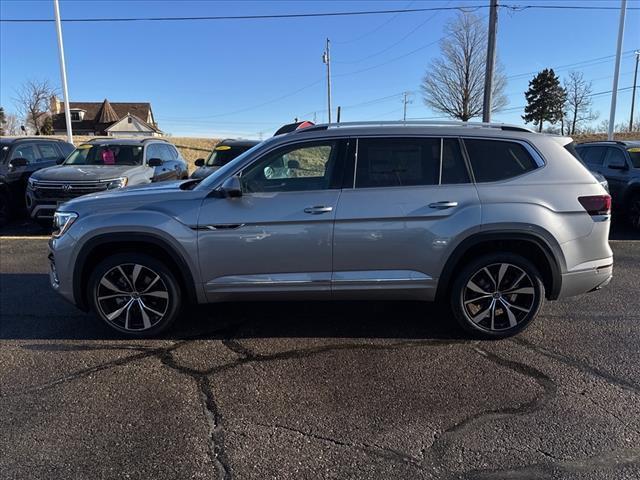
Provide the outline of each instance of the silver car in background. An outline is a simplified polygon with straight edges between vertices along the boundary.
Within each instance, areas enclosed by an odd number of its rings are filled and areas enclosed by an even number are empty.
[[[406,123],[316,125],[274,137],[257,145],[200,182],[192,180],[93,194],[61,205],[55,217],[56,230],[50,243],[51,283],[55,290],[82,309],[91,309],[112,328],[132,336],[155,336],[174,322],[184,304],[236,300],[405,299],[447,302],[461,327],[478,337],[501,338],[521,332],[537,315],[545,299],[554,300],[600,289],[611,280],[613,260],[609,245],[610,197],[589,171],[570,153],[572,139],[534,133],[520,127],[468,123],[437,125]]]

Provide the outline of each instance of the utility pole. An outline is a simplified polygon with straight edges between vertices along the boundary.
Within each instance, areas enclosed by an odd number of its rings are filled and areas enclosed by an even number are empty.
[[[610,113],[608,135],[608,140],[613,140],[614,134],[615,119],[618,85],[620,65],[624,30],[627,0],[621,0],[621,4],[620,13],[618,34],[615,66],[612,93]]]
[[[328,123],[331,123],[331,81],[330,58],[330,41],[327,37],[326,41],[326,45],[325,50],[323,54],[323,62],[327,67],[327,92],[328,114]]]
[[[410,92],[404,92],[403,95],[403,121],[406,121],[407,110],[407,106],[409,103],[413,103],[408,99]]]
[[[483,122],[489,123],[491,119],[492,94],[493,80],[495,61],[498,12],[498,0],[491,0],[490,5],[489,23],[485,80],[484,88],[483,111]]]
[[[58,0],[54,0],[54,10],[58,44],[59,48],[59,59],[61,74],[65,115],[68,142],[73,143],[71,120],[69,102],[65,61],[64,54],[64,50]]]
[[[633,128],[633,119],[635,102],[636,86],[637,82],[638,66],[640,58],[640,50],[637,50],[634,52],[636,57],[635,66],[632,94],[631,106],[631,110],[629,124],[629,132],[632,132]]]

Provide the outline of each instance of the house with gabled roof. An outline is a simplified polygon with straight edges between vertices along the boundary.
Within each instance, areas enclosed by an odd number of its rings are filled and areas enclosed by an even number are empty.
[[[153,115],[151,104],[146,102],[136,103],[110,102],[106,99],[101,102],[70,102],[71,125],[74,134],[79,135],[111,136],[118,137],[142,137],[162,135]],[[54,134],[61,135],[66,134],[66,121],[63,102],[53,96],[51,106]]]

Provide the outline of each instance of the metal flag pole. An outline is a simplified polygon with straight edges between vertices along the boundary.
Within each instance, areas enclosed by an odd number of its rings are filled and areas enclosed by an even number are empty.
[[[63,94],[65,117],[66,122],[67,138],[69,143],[73,143],[72,129],[69,103],[67,82],[65,61],[64,54],[64,50],[58,0],[53,0],[58,43],[59,49],[59,61],[60,65]]]

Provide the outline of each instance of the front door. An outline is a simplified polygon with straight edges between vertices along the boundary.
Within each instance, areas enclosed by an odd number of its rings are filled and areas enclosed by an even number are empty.
[[[481,222],[478,196],[461,153],[460,141],[456,138],[376,138],[359,138],[357,148],[354,188],[343,190],[339,201],[334,234],[334,253],[332,286],[335,297],[396,298],[402,293],[408,298],[434,299],[437,280],[451,242],[461,232],[479,228]]]
[[[321,297],[330,294],[333,225],[340,192],[339,186],[345,147],[345,141],[324,141],[284,146],[265,154],[240,172],[243,195],[237,198],[216,198],[211,196],[203,201],[198,222],[198,241],[200,268],[205,290],[210,301],[232,297],[234,293],[250,294],[281,293],[284,297],[293,297],[298,292],[315,292]]]

